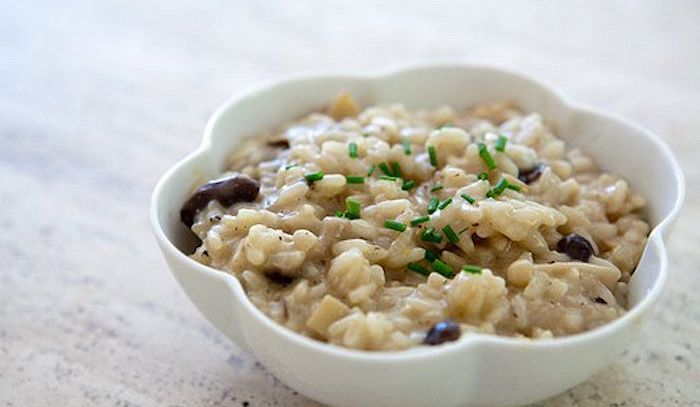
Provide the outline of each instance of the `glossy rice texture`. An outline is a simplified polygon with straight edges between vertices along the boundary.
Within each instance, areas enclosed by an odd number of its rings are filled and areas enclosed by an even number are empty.
[[[579,333],[613,320],[625,312],[626,285],[641,256],[650,228],[640,213],[645,203],[623,179],[604,172],[580,149],[568,149],[538,113],[525,113],[509,102],[490,103],[460,110],[447,106],[426,110],[410,110],[400,104],[360,108],[349,95],[341,95],[322,113],[313,113],[283,127],[276,133],[252,138],[230,156],[230,172],[243,173],[261,183],[257,200],[224,207],[216,200],[196,214],[192,230],[203,241],[192,256],[197,261],[237,276],[253,303],[272,319],[303,335],[345,347],[369,350],[398,350],[423,344],[430,329],[443,320],[458,323],[462,336],[474,332],[528,338],[548,338]],[[562,239],[575,234],[589,243],[593,254],[584,261],[562,248]],[[386,220],[406,225],[403,231],[386,227]],[[305,176],[321,172],[324,178],[309,182]],[[360,204],[359,217],[353,216],[352,201]],[[364,177],[363,183],[348,183],[348,177]],[[439,201],[439,208],[429,212],[430,200]],[[429,220],[412,226],[410,221],[427,216]]]

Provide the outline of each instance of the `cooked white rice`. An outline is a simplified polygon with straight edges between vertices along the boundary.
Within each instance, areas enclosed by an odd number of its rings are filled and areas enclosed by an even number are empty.
[[[650,228],[638,212],[645,201],[633,192],[625,180],[601,171],[590,157],[578,149],[568,149],[537,113],[523,113],[510,103],[487,104],[460,111],[447,106],[432,110],[410,110],[399,104],[368,107],[361,111],[349,95],[341,95],[324,114],[315,113],[289,124],[277,134],[252,139],[232,155],[229,170],[245,174],[261,183],[257,200],[224,207],[215,200],[197,214],[192,229],[203,242],[192,256],[197,261],[237,276],[253,303],[271,318],[290,329],[324,342],[357,349],[392,351],[422,344],[432,326],[447,319],[458,324],[462,335],[481,333],[530,338],[547,338],[578,333],[612,321],[624,313],[626,284],[638,263]],[[559,240],[574,233],[590,242],[594,253],[586,263],[556,250]],[[411,221],[427,214],[429,202],[434,195],[442,203],[451,198],[451,203],[429,215],[429,221],[411,227]],[[382,179],[381,163],[399,163],[400,179]],[[541,176],[527,185],[517,175],[540,165]],[[345,214],[348,199],[360,203],[360,218],[350,220]],[[478,143],[484,143],[498,167],[491,170],[479,153]],[[407,225],[403,233],[383,226],[386,219]],[[410,263],[437,271],[425,276],[408,269]],[[440,243],[424,241],[425,230],[432,227]],[[488,198],[503,177],[509,188]],[[363,184],[349,184],[345,176],[365,176]],[[503,152],[494,148],[500,135],[508,139]],[[304,176],[321,171],[324,178],[309,183]],[[439,256],[440,265],[425,259],[427,249]],[[288,148],[268,145],[270,140],[288,140]],[[435,147],[437,166],[432,166],[427,147]],[[464,265],[480,266],[481,272],[460,272]],[[444,229],[448,225],[458,238],[451,243]],[[351,142],[358,146],[356,159],[349,152]],[[415,181],[415,188],[401,189],[407,180]],[[489,179],[477,179],[484,171]]]

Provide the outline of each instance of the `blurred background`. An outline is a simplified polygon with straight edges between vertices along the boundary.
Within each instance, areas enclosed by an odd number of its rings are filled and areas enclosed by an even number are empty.
[[[670,279],[658,310],[638,341],[610,367],[587,382],[539,406],[621,406],[700,405],[700,350],[699,249],[700,194],[695,187],[700,181],[700,1],[507,1],[471,2],[351,1],[286,2],[266,1],[0,1],[0,352],[0,404],[11,406],[75,405],[269,406],[314,404],[272,378],[254,359],[230,343],[197,313],[169,274],[152,238],[146,212],[151,188],[165,170],[199,144],[204,125],[217,105],[246,88],[290,74],[336,71],[367,72],[412,63],[458,61],[488,63],[522,71],[554,83],[576,99],[630,118],[660,134],[676,153],[685,169],[689,188],[687,200],[670,245],[671,261]]]

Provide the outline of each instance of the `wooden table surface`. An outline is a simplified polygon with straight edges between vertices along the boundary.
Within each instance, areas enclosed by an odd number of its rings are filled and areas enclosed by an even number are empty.
[[[677,154],[685,170],[689,188],[686,203],[670,243],[670,279],[654,317],[625,354],[587,382],[537,406],[700,406],[700,248],[700,133],[700,1],[475,2],[468,5],[462,3],[329,1],[315,3],[266,1],[208,2],[189,0],[151,1],[0,1],[0,351],[0,406],[194,406],[306,406],[315,404],[281,384],[253,359],[228,341],[199,315],[169,274],[152,237],[147,215],[150,192],[160,174],[198,144],[206,120],[219,103],[245,88],[289,74],[336,70],[365,71],[414,62],[472,61],[498,64],[548,79],[579,100],[628,117],[658,132]]]

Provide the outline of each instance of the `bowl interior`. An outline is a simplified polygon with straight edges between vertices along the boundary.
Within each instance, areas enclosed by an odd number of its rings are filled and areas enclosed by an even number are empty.
[[[577,106],[551,89],[520,75],[488,68],[447,66],[408,70],[378,78],[343,76],[303,79],[286,82],[252,92],[227,104],[216,113],[207,127],[202,147],[178,165],[167,175],[156,202],[157,218],[167,237],[181,252],[190,253],[196,244],[194,237],[179,221],[179,208],[194,187],[224,170],[227,158],[242,140],[267,130],[273,130],[285,122],[321,108],[341,91],[350,91],[362,105],[399,102],[413,108],[449,104],[460,109],[476,103],[508,99],[513,100],[524,110],[540,113],[568,145],[580,147],[596,159],[599,166],[628,180],[632,188],[647,198],[647,216],[654,227],[673,212],[679,196],[678,172],[665,146],[642,129],[613,117]],[[630,285],[631,306],[639,301],[657,281],[659,263],[645,254],[645,260],[638,268]]]

